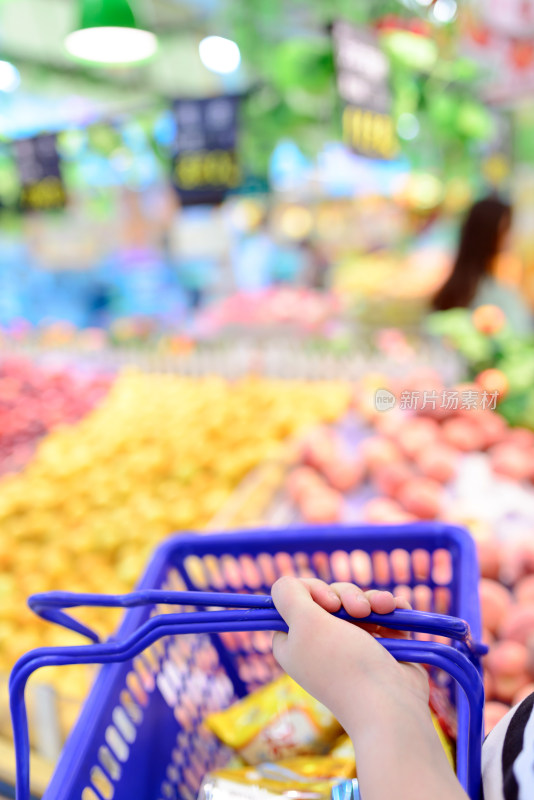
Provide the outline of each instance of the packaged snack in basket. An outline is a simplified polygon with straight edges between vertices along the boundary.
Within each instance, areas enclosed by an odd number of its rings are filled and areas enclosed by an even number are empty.
[[[252,693],[225,710],[206,716],[205,724],[223,743],[237,751],[246,762],[252,765],[298,755],[327,753],[335,740],[342,732],[342,728],[329,710],[310,695],[288,676],[284,676]]]
[[[354,762],[343,758],[335,758],[331,756],[300,756],[273,763],[265,763],[240,769],[220,769],[206,776],[199,791],[198,800],[267,800],[274,798],[288,798],[288,800],[331,800],[333,790],[339,783],[343,783],[354,776]]]
[[[449,762],[453,770],[455,771],[455,746],[453,740],[446,734],[441,725],[440,722],[432,710],[431,711],[431,715],[433,723]]]
[[[354,762],[355,757],[353,745],[351,739],[347,734],[344,734],[335,741],[330,753],[331,756],[337,758],[344,758],[352,760]]]

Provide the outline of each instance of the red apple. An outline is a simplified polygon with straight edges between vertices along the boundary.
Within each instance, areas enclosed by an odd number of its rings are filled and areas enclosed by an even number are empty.
[[[494,472],[517,481],[529,479],[532,468],[532,458],[530,452],[524,450],[516,445],[505,443],[493,446],[490,451],[491,464]]]
[[[407,482],[402,485],[398,493],[399,502],[403,506],[405,510],[419,518],[426,519],[432,519],[439,515],[442,507],[443,497],[443,490],[441,484],[429,478],[416,477]]]
[[[402,460],[402,455],[400,450],[396,444],[388,439],[383,437],[373,437],[364,441],[361,446],[361,456],[369,471],[373,472],[386,464]]]
[[[423,475],[434,480],[444,483],[451,481],[455,476],[457,472],[459,461],[459,454],[458,450],[447,445],[436,444],[427,449],[423,450],[417,459],[417,463]]]
[[[323,464],[323,473],[327,480],[333,488],[341,492],[347,492],[354,489],[361,484],[365,475],[365,468],[362,461],[354,459],[349,459],[345,457],[340,457],[327,463]]]
[[[444,421],[441,426],[444,441],[452,447],[462,451],[468,452],[482,449],[484,442],[484,436],[476,424],[464,416],[456,416]]]
[[[479,583],[479,594],[482,616],[482,622],[484,626],[494,633],[499,629],[507,614],[512,604],[512,595],[503,585],[494,580],[482,578]]]
[[[404,483],[414,477],[414,470],[406,461],[395,461],[386,464],[380,468],[375,470],[373,476],[374,483],[380,492],[387,497],[396,498],[399,490]]]

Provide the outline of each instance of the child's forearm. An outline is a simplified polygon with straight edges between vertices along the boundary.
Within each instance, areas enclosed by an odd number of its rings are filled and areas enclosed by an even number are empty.
[[[435,730],[427,708],[401,705],[382,695],[376,699],[369,698],[368,713],[362,714],[360,708],[358,717],[347,730],[354,746],[362,800],[437,800],[467,800],[467,796],[453,773]]]

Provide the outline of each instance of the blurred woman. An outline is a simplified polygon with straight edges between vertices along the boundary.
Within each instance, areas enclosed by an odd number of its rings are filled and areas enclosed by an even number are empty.
[[[434,310],[446,310],[458,307],[474,308],[486,304],[498,306],[506,315],[509,325],[518,333],[529,333],[532,328],[532,316],[528,308],[524,303],[518,290],[497,280],[495,276],[496,266],[499,257],[506,248],[511,228],[512,212],[510,205],[495,197],[487,197],[475,203],[468,212],[462,227],[458,249],[452,271],[448,279],[434,297],[432,304]]]

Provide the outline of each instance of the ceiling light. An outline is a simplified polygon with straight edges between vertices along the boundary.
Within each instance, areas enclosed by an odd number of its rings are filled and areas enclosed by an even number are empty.
[[[227,74],[233,72],[239,67],[241,59],[240,51],[238,46],[234,41],[218,36],[208,36],[201,41],[199,45],[199,55],[202,62],[206,68],[213,72],[221,74]]]
[[[458,9],[456,0],[436,0],[436,1],[431,10],[431,16],[434,22],[441,24],[446,24],[450,23],[455,19]]]
[[[125,64],[143,61],[151,57],[157,51],[157,40],[155,35],[148,31],[138,28],[132,11],[127,0],[80,0],[80,24],[78,29],[68,35],[65,40],[65,47],[70,54],[80,60],[101,64]]]

